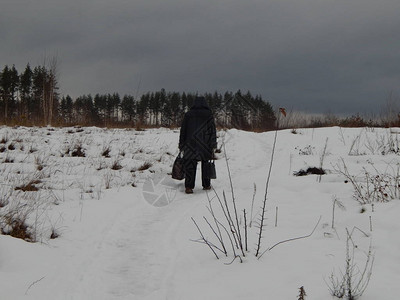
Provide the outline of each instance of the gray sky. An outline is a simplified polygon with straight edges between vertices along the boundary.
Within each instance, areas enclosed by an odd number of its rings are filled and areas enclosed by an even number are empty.
[[[45,58],[57,56],[59,65],[61,94],[74,96],[101,93],[139,94],[164,88],[168,91],[205,92],[247,90],[261,95],[276,107],[313,112],[352,113],[379,112],[387,101],[389,93],[400,94],[400,0],[266,0],[112,0],[1,0],[0,17],[0,67],[14,64],[21,73],[28,62],[33,66],[41,65]]]

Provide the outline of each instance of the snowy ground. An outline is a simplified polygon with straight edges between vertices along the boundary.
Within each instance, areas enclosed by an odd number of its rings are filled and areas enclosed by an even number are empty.
[[[396,129],[346,129],[340,128],[298,129],[296,134],[288,130],[278,132],[267,202],[266,220],[261,247],[262,252],[281,241],[310,234],[321,216],[316,229],[310,237],[283,243],[268,251],[258,260],[255,256],[258,230],[254,221],[248,232],[249,249],[241,264],[238,258],[231,264],[233,257],[230,249],[227,257],[219,252],[219,261],[206,245],[194,242],[201,236],[190,218],[194,218],[208,240],[218,243],[203,217],[212,220],[208,208],[210,198],[218,220],[224,221],[215,193],[221,197],[224,190],[228,201],[232,199],[225,154],[230,168],[241,229],[244,234],[243,208],[256,220],[260,214],[275,132],[253,133],[232,130],[219,132],[219,144],[226,143],[216,162],[218,179],[212,182],[216,192],[205,192],[201,189],[199,169],[194,195],[184,195],[183,181],[173,181],[168,175],[177,152],[179,130],[153,129],[144,131],[91,128],[18,128],[0,127],[0,223],[3,233],[11,232],[6,216],[25,216],[30,232],[37,242],[31,243],[5,235],[0,235],[0,299],[7,299],[230,299],[298,299],[299,289],[303,285],[309,300],[332,299],[327,283],[333,272],[338,278],[345,269],[347,229],[352,233],[351,249],[355,244],[353,261],[362,271],[366,261],[370,244],[374,258],[371,280],[361,300],[398,300],[400,276],[400,202],[398,198],[387,202],[362,205],[353,198],[354,187],[337,170],[344,170],[344,162],[350,174],[362,184],[367,171],[371,177],[387,174],[396,179],[399,173],[398,136]],[[321,159],[327,175],[292,176],[294,172],[311,167],[320,167]],[[336,205],[334,225],[332,229],[333,199],[337,199],[344,209]],[[73,151],[81,148],[86,157],[74,157]],[[38,191],[23,191],[30,182]],[[254,208],[251,212],[254,186],[256,190]],[[164,195],[160,201],[152,204],[159,195]],[[52,233],[60,236],[51,240]]]

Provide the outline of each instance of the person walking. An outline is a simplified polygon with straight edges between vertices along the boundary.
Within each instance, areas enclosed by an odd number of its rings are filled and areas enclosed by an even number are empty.
[[[216,130],[213,114],[204,97],[195,97],[194,104],[185,115],[180,129],[179,148],[183,153],[185,177],[185,191],[188,195],[192,193],[195,186],[196,172],[198,161],[201,161],[202,173],[202,185],[204,190],[208,190],[211,189],[211,179],[210,179],[206,168],[207,162],[213,158],[214,151],[217,147]]]

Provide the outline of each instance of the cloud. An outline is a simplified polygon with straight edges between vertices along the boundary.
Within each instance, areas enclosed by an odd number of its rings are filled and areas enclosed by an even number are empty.
[[[400,10],[400,2],[396,0],[373,1],[369,0],[251,0],[247,1],[231,0],[204,1],[182,0],[163,1],[159,0],[113,1],[98,0],[70,1],[5,1],[0,12],[0,34],[2,45],[0,49],[0,64],[15,64],[21,71],[28,61],[33,65],[40,64],[45,55],[57,55],[60,61],[60,76],[61,92],[75,96],[83,94],[115,92],[126,93],[154,91],[163,88],[168,90],[210,92],[243,89],[259,94],[274,104],[312,112],[357,112],[374,110],[386,97],[389,92],[398,90],[400,45],[400,20],[397,15]]]

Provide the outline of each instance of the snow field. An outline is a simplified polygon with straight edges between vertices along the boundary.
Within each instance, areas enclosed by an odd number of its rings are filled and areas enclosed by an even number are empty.
[[[200,237],[190,217],[194,217],[207,239],[217,242],[203,217],[212,220],[208,208],[210,198],[217,219],[225,221],[214,192],[201,191],[200,167],[193,196],[184,194],[183,181],[172,181],[170,188],[175,190],[171,204],[156,208],[147,202],[143,194],[144,183],[156,175],[168,177],[177,149],[179,130],[153,129],[144,131],[91,128],[19,128],[0,127],[0,140],[4,137],[6,150],[0,153],[1,192],[9,193],[8,204],[0,209],[2,215],[16,202],[32,209],[27,222],[35,231],[38,243],[30,243],[0,234],[0,288],[5,299],[259,299],[296,299],[299,287],[304,286],[308,299],[332,299],[326,284],[332,272],[338,274],[344,269],[346,250],[346,229],[354,230],[353,239],[356,244],[355,261],[362,270],[370,243],[375,256],[372,278],[362,299],[397,299],[399,279],[400,245],[398,216],[400,212],[399,199],[385,203],[361,206],[353,197],[353,188],[337,170],[343,158],[350,173],[363,181],[363,167],[373,172],[369,163],[382,172],[394,172],[400,157],[384,145],[396,145],[397,134],[395,129],[355,129],[343,128],[297,129],[297,135],[288,130],[278,132],[267,202],[266,226],[263,233],[262,252],[281,241],[310,234],[320,217],[322,217],[312,236],[278,245],[258,259],[254,256],[258,232],[255,221],[248,231],[249,250],[241,264],[237,258],[232,264],[233,256],[227,238],[228,258],[219,252],[219,261],[206,246],[192,241]],[[253,219],[257,220],[264,195],[267,172],[270,162],[274,132],[254,133],[233,130],[219,132],[218,144],[225,142],[216,164],[218,178],[211,183],[219,196],[224,192],[228,200],[232,199],[225,155],[230,169],[241,224],[243,228],[243,208],[250,216],[253,193],[256,185]],[[309,167],[319,167],[325,149],[322,166],[327,172],[319,183],[317,175],[294,177],[293,172]],[[15,186],[40,178],[37,192],[14,191]],[[346,209],[335,208],[335,231],[331,227],[334,196]],[[71,152],[81,144],[86,157],[72,157]],[[52,229],[60,233],[57,239],[49,239]],[[117,170],[111,169],[116,160],[123,167]],[[110,158],[101,155],[110,147]],[[151,166],[144,170],[139,170],[147,161]],[[11,142],[16,150],[7,149]],[[277,207],[279,217],[275,228]],[[373,227],[370,232],[370,219]]]

